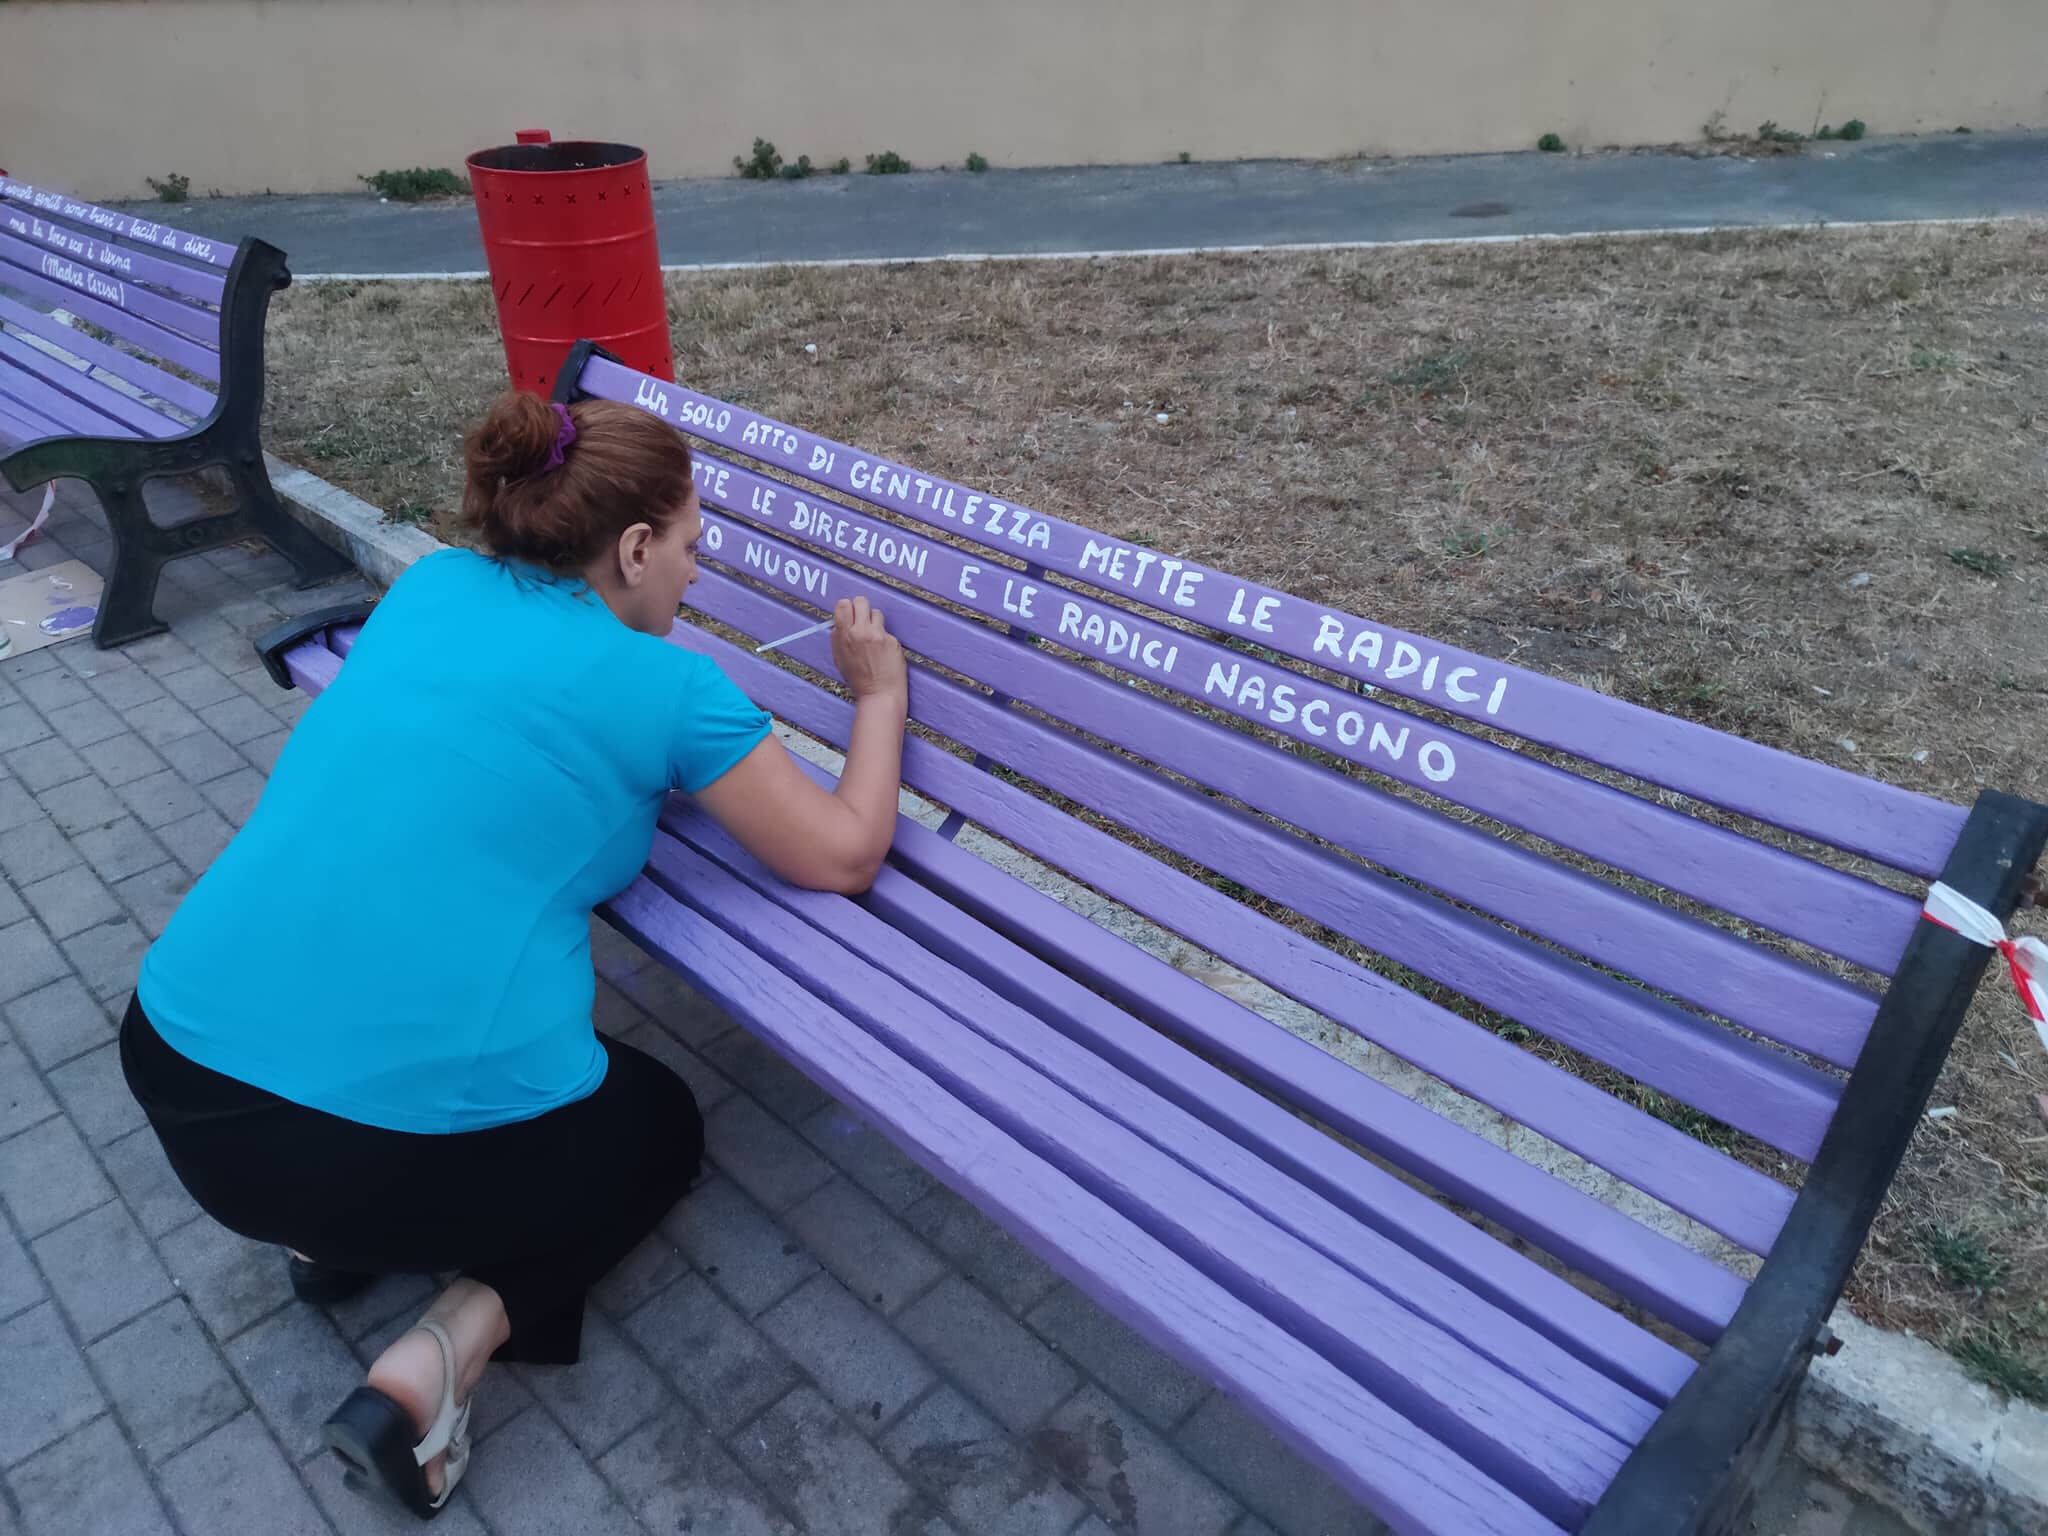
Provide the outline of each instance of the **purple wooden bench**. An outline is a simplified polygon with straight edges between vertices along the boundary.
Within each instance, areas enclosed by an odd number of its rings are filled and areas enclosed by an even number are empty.
[[[708,569],[690,601],[729,633],[777,638],[841,596],[868,595],[913,652],[945,668],[914,667],[905,781],[951,812],[936,830],[906,819],[873,892],[856,901],[784,887],[683,800],[667,811],[648,869],[606,915],[1155,1344],[1220,1383],[1399,1532],[1659,1536],[1728,1531],[1780,1445],[1793,1399],[1989,953],[1921,918],[1921,892],[1936,875],[2004,919],[2048,838],[2048,809],[1992,791],[1967,812],[1108,538],[631,370],[582,343],[563,372],[564,394],[631,402],[698,438]],[[1506,1144],[1419,1104],[957,845],[971,822],[1506,1117]],[[812,736],[843,746],[851,708],[812,679],[830,671],[828,636],[790,647],[800,672],[680,622],[672,642],[714,656],[765,708]],[[1543,1035],[1807,1168],[1798,1189],[1511,1043],[1522,1030]],[[1763,1261],[1750,1280],[1515,1154],[1556,1144]],[[334,613],[269,637],[274,672],[313,691],[338,674],[355,629]],[[1428,1001],[1357,957],[1362,948],[1465,997],[1495,1028]],[[1296,915],[1282,922],[1232,897],[1240,888]]]
[[[71,476],[89,483],[106,513],[115,553],[94,627],[95,642],[104,649],[163,630],[153,604],[161,568],[179,556],[251,538],[267,541],[292,563],[302,588],[349,572],[350,564],[286,514],[270,484],[260,445],[264,325],[271,294],[290,283],[283,252],[254,238],[233,247],[0,176],[0,473],[19,491]],[[152,521],[142,497],[145,479],[211,468],[223,470],[235,492],[232,509],[168,526]]]

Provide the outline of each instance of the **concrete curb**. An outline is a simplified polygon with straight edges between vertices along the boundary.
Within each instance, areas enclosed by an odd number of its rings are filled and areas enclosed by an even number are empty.
[[[1894,1513],[1921,1536],[2033,1536],[2048,1529],[2048,1412],[2000,1396],[1968,1376],[1954,1358],[1922,1340],[1869,1326],[1842,1309],[1829,1324],[1843,1344],[1839,1354],[1816,1361],[1796,1409],[1793,1448],[1803,1461]],[[1288,1027],[1328,1046],[1313,1014],[1150,924],[971,827],[959,842],[1018,877]],[[378,508],[303,470],[271,457],[272,481],[297,519],[349,555],[374,584],[387,588],[414,561],[445,545],[420,529],[388,522]],[[1390,1057],[1369,1047],[1355,1064],[1415,1096]],[[838,752],[778,725],[791,750],[836,769]],[[934,826],[940,810],[906,789],[901,799],[905,814]],[[1433,1109],[1465,1119],[1439,1092],[1427,1095]],[[1550,1159],[1517,1146],[1532,1162]]]

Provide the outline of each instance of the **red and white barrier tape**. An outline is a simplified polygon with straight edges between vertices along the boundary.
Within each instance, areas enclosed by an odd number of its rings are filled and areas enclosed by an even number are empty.
[[[1922,916],[1976,944],[1997,950],[2006,960],[2022,1004],[2044,1045],[2048,1049],[2048,944],[2035,937],[2010,938],[1998,920],[1987,910],[1948,886],[1937,882],[1929,889]]]
[[[0,563],[11,561],[20,550],[33,541],[48,519],[56,494],[56,485],[53,480],[45,487],[45,494],[39,510],[28,527],[13,539],[0,547]]]

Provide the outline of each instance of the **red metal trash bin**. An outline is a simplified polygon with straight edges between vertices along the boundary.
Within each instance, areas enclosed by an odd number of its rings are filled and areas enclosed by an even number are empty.
[[[467,162],[512,382],[519,389],[548,394],[569,347],[580,338],[596,341],[637,369],[672,380],[673,366],[646,156],[633,146],[589,141],[524,142],[476,152]]]

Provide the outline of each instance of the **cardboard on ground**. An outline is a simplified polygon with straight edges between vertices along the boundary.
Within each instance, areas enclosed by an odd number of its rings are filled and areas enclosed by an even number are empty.
[[[0,578],[0,631],[12,644],[0,653],[0,668],[10,659],[78,635],[89,633],[100,603],[103,587],[102,577],[80,561],[71,560],[40,570]]]

